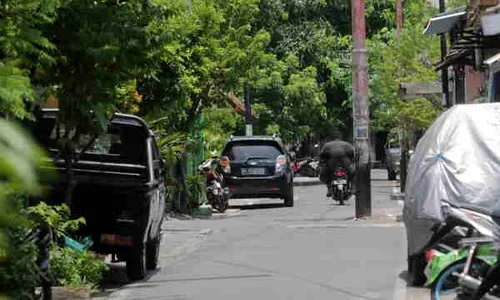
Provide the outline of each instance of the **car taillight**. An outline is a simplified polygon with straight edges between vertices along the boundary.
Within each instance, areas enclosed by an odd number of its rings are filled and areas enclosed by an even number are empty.
[[[335,172],[335,176],[338,177],[342,177],[346,174],[344,173],[346,172],[339,170]]]
[[[220,159],[220,164],[222,168],[223,172],[227,173],[228,175],[231,171],[230,164],[230,161],[228,157],[226,156],[222,156]]]
[[[275,173],[279,173],[284,171],[286,163],[286,156],[282,155],[279,155],[276,159],[276,164]]]

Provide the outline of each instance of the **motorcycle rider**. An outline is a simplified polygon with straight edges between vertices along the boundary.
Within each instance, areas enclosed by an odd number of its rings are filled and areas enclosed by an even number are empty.
[[[333,133],[334,140],[325,144],[321,150],[320,155],[320,181],[326,184],[328,190],[327,197],[332,196],[332,187],[331,185],[336,167],[341,167],[345,169],[352,188],[351,188],[354,194],[354,178],[355,174],[354,155],[354,147],[348,142],[341,140],[342,134],[337,131]]]

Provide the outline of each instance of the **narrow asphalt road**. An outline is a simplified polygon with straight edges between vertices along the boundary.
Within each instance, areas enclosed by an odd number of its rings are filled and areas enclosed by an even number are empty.
[[[115,265],[106,285],[107,291],[101,298],[114,299],[163,299],[167,300],[196,299],[204,300],[235,299],[330,299],[377,299],[418,300],[429,299],[429,290],[408,287],[405,280],[406,260],[406,241],[404,227],[399,218],[402,206],[399,202],[389,200],[393,183],[386,180],[385,171],[375,170],[372,175],[373,217],[367,220],[354,220],[354,203],[352,198],[345,206],[339,206],[326,198],[324,186],[301,186],[295,188],[295,207],[285,208],[277,200],[232,200],[233,209],[223,216],[209,220],[194,219],[190,220],[169,219],[165,224],[161,253],[160,269],[152,273],[147,280],[125,285],[123,266]]]

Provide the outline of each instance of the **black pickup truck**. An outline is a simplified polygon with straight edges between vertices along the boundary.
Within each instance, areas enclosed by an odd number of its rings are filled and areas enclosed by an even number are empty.
[[[165,205],[164,165],[152,132],[142,119],[133,115],[115,114],[109,122],[107,132],[98,136],[82,135],[75,152],[79,159],[73,164],[73,179],[74,185],[71,208],[74,217],[83,216],[87,222],[78,235],[91,236],[94,242],[93,251],[104,254],[116,254],[119,259],[126,261],[127,273],[130,280],[139,280],[145,277],[146,271],[157,268],[161,238],[161,225],[163,220]],[[51,204],[60,204],[63,200],[67,185],[66,164],[60,154],[57,141],[57,132],[62,130],[57,124],[58,109],[45,110],[38,115],[36,124],[32,128],[35,137],[47,150],[52,157],[54,167],[59,174],[57,181],[50,183],[50,192],[44,200]]]

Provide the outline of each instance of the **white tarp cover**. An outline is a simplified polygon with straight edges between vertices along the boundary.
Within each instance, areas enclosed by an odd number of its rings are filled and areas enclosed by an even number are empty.
[[[426,132],[424,136],[419,142],[410,163],[406,188],[404,218],[407,231],[409,254],[415,253],[421,250],[432,234],[430,230],[431,226],[444,220],[441,200],[446,200],[458,204],[471,204],[487,209],[491,211],[496,203],[500,200],[500,103],[485,103],[483,104],[467,104],[455,106],[441,115]]]

